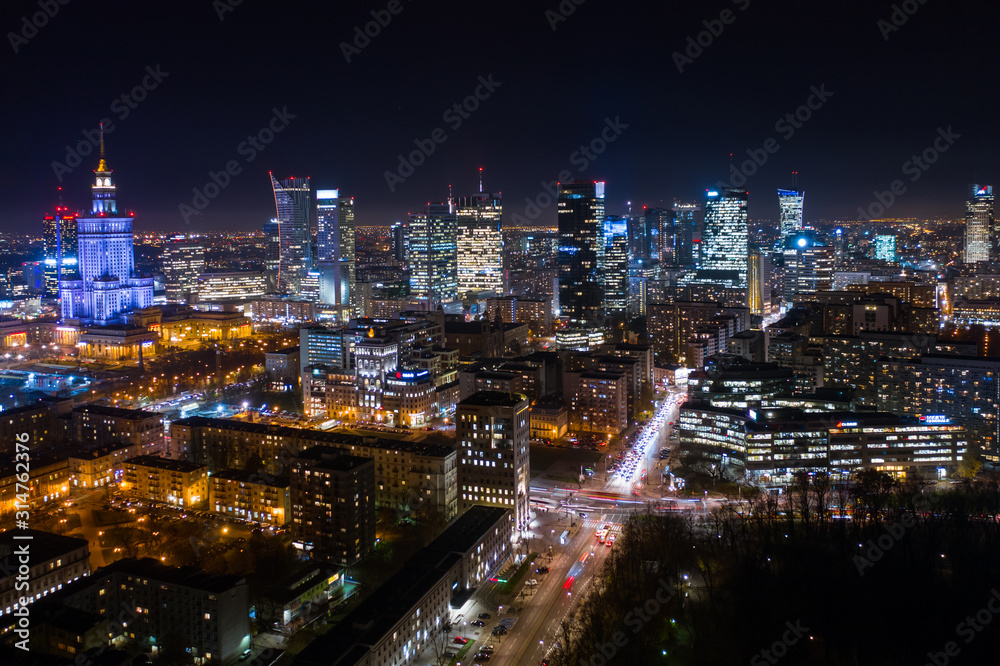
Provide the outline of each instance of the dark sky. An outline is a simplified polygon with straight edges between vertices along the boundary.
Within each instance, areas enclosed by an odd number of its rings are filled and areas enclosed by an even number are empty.
[[[877,22],[891,19],[892,2],[877,0],[831,2],[736,0],[645,2],[585,0],[552,30],[546,10],[558,11],[560,1],[468,3],[400,1],[402,9],[348,64],[340,46],[390,3],[244,0],[220,18],[218,9],[235,0],[168,2],[69,1],[32,36],[21,19],[40,11],[38,1],[8,0],[0,10],[3,150],[0,165],[0,230],[34,229],[54,200],[57,163],[105,116],[115,122],[106,144],[122,207],[135,209],[138,229],[252,229],[275,215],[267,174],[311,176],[314,189],[330,187],[355,195],[359,224],[388,224],[427,202],[477,190],[477,167],[485,167],[486,190],[503,191],[507,223],[565,169],[575,176],[607,180],[608,212],[623,212],[626,200],[637,205],[703,197],[705,189],[728,177],[730,152],[738,165],[773,136],[777,149],[748,181],[751,217],[777,218],[775,188],[791,186],[791,171],[798,170],[807,219],[857,219],[859,209],[899,178],[906,186],[887,216],[960,216],[968,182],[995,182],[998,168],[998,4],[993,2],[908,1],[917,11],[885,39]],[[178,208],[232,159],[241,170],[188,226]],[[415,172],[391,192],[383,174],[440,127],[445,139]],[[680,73],[672,57],[726,9],[731,22]],[[250,163],[239,144],[268,125],[276,107],[296,116]],[[86,208],[95,155],[62,177],[66,200],[73,208]],[[582,172],[573,151],[601,136],[607,117],[628,125]],[[445,111],[476,91],[479,76],[501,83],[458,128]],[[961,136],[925,171],[903,168],[908,159],[933,146],[940,127]],[[809,99],[813,85],[834,93],[797,129],[775,124]],[[168,73],[123,120],[124,105],[114,99],[142,84],[147,66]],[[550,204],[536,219],[554,224],[556,208]],[[14,53],[11,33],[31,36]]]

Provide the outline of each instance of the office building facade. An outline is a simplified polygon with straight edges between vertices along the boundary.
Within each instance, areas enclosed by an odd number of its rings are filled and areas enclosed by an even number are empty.
[[[741,289],[746,289],[748,278],[748,223],[747,208],[748,194],[746,190],[734,188],[727,188],[719,190],[708,190],[705,211],[704,230],[702,235],[698,267],[700,271],[710,271],[714,282]]]
[[[469,197],[459,197],[456,202],[457,232],[458,292],[463,295],[470,291],[491,291],[499,296],[503,294],[502,245],[501,227],[502,223],[502,199],[500,194],[479,192]]]
[[[299,294],[302,281],[311,263],[311,195],[309,178],[299,178],[293,177],[279,181],[269,172],[276,206],[276,219],[279,229],[278,290],[293,295]]]
[[[601,256],[603,252],[603,225],[605,217],[605,182],[579,181],[572,183],[560,183],[558,191],[558,240],[559,300],[560,316],[568,320],[571,328],[588,328],[603,325],[604,317],[602,280],[599,273]]]
[[[410,273],[410,298],[425,302],[427,310],[434,310],[441,304],[455,301],[458,297],[457,219],[454,204],[450,201],[446,203],[428,203],[423,211],[410,214],[407,229],[408,266]]]
[[[484,505],[504,508],[513,511],[516,531],[526,530],[530,520],[528,478],[530,419],[530,407],[528,399],[522,394],[486,391],[477,393],[458,403],[456,411],[456,428],[458,443],[459,475],[459,503],[463,511],[475,505]]]
[[[804,191],[778,189],[779,209],[779,232],[782,239],[795,234],[803,229],[803,213]]]
[[[996,247],[998,241],[995,227],[996,223],[994,206],[995,202],[992,186],[975,184],[970,187],[970,195],[966,202],[966,219],[964,239],[964,263],[983,262],[998,258]]]

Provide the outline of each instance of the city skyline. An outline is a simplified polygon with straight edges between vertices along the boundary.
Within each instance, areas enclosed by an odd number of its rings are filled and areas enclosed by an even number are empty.
[[[543,9],[516,2],[490,14],[474,38],[460,28],[479,11],[442,12],[432,24],[407,4],[368,40],[355,37],[380,9],[356,5],[345,8],[337,29],[322,34],[337,47],[320,49],[281,28],[294,18],[242,4],[231,8],[177,8],[158,29],[132,29],[154,21],[152,10],[126,5],[101,22],[69,5],[25,43],[12,43],[2,81],[24,97],[8,114],[11,151],[24,157],[2,181],[28,184],[5,194],[0,226],[15,229],[52,207],[57,185],[74,192],[88,179],[98,122],[107,117],[117,164],[141,229],[256,229],[269,218],[265,173],[308,174],[318,183],[332,183],[358,197],[358,225],[391,225],[428,200],[441,200],[449,183],[458,191],[472,191],[481,166],[491,191],[502,191],[509,216],[520,214],[561,171],[609,183],[609,213],[624,214],[627,200],[667,208],[674,199],[691,200],[729,174],[733,185],[750,189],[750,219],[778,218],[773,200],[755,194],[788,186],[793,170],[811,197],[806,219],[852,219],[895,180],[920,176],[918,187],[897,198],[891,213],[899,217],[962,217],[957,198],[970,182],[994,182],[998,138],[987,113],[994,90],[977,85],[995,64],[993,40],[973,37],[989,25],[990,7],[972,23],[945,7],[926,6],[892,24],[892,7],[843,2],[828,15],[829,34],[812,35],[809,9],[789,2],[762,11],[744,0],[732,4],[733,22],[721,25],[715,11],[700,7],[674,8],[666,32],[653,31],[643,8],[613,12],[598,4],[579,5],[570,15],[552,19]],[[535,55],[543,58],[557,52],[583,60],[569,77],[539,76],[535,66],[493,54],[512,29],[524,31]],[[335,76],[372,114],[343,107],[325,113],[309,93],[316,74]],[[599,28],[634,32],[634,45],[626,52],[579,52],[584,36]],[[73,92],[75,104],[53,107],[36,98],[30,82],[41,77]],[[247,49],[243,42],[266,37],[278,52],[299,54],[304,65],[285,77],[267,49]],[[926,169],[911,162],[935,144],[939,129],[959,136],[954,146]],[[957,54],[932,37],[960,27],[978,51]],[[419,58],[406,58],[408,40],[420,31],[446,40]],[[575,105],[560,98],[563,85],[582,85],[591,78],[598,84]],[[191,202],[212,182],[210,171],[228,183],[199,210]],[[916,75],[887,79],[865,63],[877,58]],[[522,108],[540,109],[515,133],[505,131],[505,119]],[[5,7],[0,22],[17,35],[26,7]],[[659,87],[698,103],[670,106],[667,116],[651,113],[669,98]],[[80,56],[67,50],[72,29],[92,33]],[[937,79],[930,98],[921,72],[947,66],[949,80]],[[200,50],[180,53],[169,35],[191,33]],[[980,105],[956,105],[949,100],[963,87],[982,96]],[[373,84],[395,67],[410,81],[397,87]],[[246,60],[239,73],[216,64],[232,51]],[[738,86],[714,85],[721,72],[734,73]],[[550,204],[535,219],[554,226],[555,210]],[[451,63],[455,49],[470,48],[476,57]],[[127,63],[120,57],[117,37],[135,51]],[[735,116],[727,110],[741,98],[751,101]],[[786,49],[759,48],[779,35]],[[429,146],[417,165],[409,157],[420,145]],[[270,127],[256,147],[244,139]],[[856,44],[849,54],[838,48],[845,38]],[[330,151],[352,157],[344,163],[329,159]],[[237,94],[228,95],[230,77],[236,77]],[[185,220],[181,204],[198,210]],[[437,76],[448,62],[447,81]],[[239,173],[225,173],[231,161]]]

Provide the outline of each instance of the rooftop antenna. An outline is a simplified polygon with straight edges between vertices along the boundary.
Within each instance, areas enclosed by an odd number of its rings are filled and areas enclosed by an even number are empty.
[[[797,179],[798,171],[793,171],[792,174],[792,182],[793,190],[797,190]]]
[[[483,191],[483,168],[479,166],[479,192],[482,193]]]

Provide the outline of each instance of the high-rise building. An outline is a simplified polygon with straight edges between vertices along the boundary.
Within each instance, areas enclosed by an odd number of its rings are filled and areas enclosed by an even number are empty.
[[[276,211],[276,219],[279,224],[279,249],[278,290],[294,295],[298,294],[302,280],[311,262],[311,222],[310,185],[309,178],[299,178],[293,177],[279,181],[269,173],[275,199]]]
[[[752,315],[765,316],[771,313],[771,256],[756,245],[751,245],[749,250],[748,283],[748,306]]]
[[[726,188],[721,190],[708,190],[707,196],[704,225],[698,268],[703,271],[711,271],[715,282],[742,289],[747,287],[748,255],[748,221],[747,210],[748,192],[744,189]]]
[[[647,256],[641,259],[657,260],[663,265],[676,265],[677,257],[677,235],[675,231],[673,215],[670,210],[660,208],[644,209],[642,215],[644,219],[644,226],[648,235],[649,245]]]
[[[698,232],[698,217],[701,211],[700,205],[691,203],[683,203],[675,202],[671,209],[671,227],[675,235],[674,240],[675,264],[679,266],[697,266],[699,258],[696,243],[700,238]],[[663,258],[665,250],[663,244],[667,241],[661,228],[661,265],[667,264]]]
[[[356,249],[354,215],[354,201],[352,197],[339,197],[339,190],[317,190],[317,221],[318,267],[320,275],[320,287],[319,300],[326,304],[345,307],[344,316],[345,320],[356,314],[353,308],[356,297],[355,291],[356,275]]]
[[[329,560],[349,567],[370,553],[375,545],[375,463],[373,458],[350,455],[337,448],[325,446],[317,446],[300,452],[290,465],[292,516],[292,532],[298,546],[307,550],[316,550]]]
[[[896,236],[889,234],[880,234],[875,236],[875,259],[891,262],[896,262]]]
[[[995,230],[994,198],[992,185],[976,185],[970,186],[970,196],[966,203],[966,222],[964,242],[964,263],[971,263],[990,260],[999,256],[995,246],[998,240]]]
[[[833,285],[834,247],[812,230],[804,230],[785,239],[783,251],[784,265],[784,300],[790,303],[799,295],[831,290]]]
[[[599,273],[602,279],[604,296],[604,309],[607,316],[624,315],[628,307],[629,287],[629,265],[628,218],[608,216],[603,225],[603,240]]]
[[[426,301],[427,309],[434,309],[441,304],[454,301],[458,299],[457,244],[457,221],[454,204],[450,200],[446,203],[428,203],[422,212],[410,213],[407,227],[408,249],[408,265],[410,273],[410,298]]]
[[[391,251],[394,260],[404,266],[407,260],[408,250],[407,227],[406,223],[398,221],[391,226]]]
[[[558,227],[559,239],[558,254],[560,315],[568,319],[571,327],[590,327],[602,325],[604,319],[602,286],[599,271],[599,261],[603,243],[603,224],[605,217],[605,183],[601,181],[579,181],[572,183],[560,183],[558,191]]]
[[[271,219],[263,225],[264,243],[264,265],[266,270],[272,271],[276,274],[279,268],[280,260],[280,235],[281,223],[276,219]]]
[[[77,217],[77,230],[79,275],[62,281],[60,285],[61,312],[64,319],[77,319],[102,323],[112,322],[128,310],[150,307],[153,300],[153,277],[138,277],[135,271],[133,248],[133,213],[119,215],[116,202],[116,190],[105,158],[102,132],[99,163],[95,173],[96,179],[92,189],[93,203],[90,217]]]
[[[458,403],[455,416],[458,445],[459,473],[459,501],[462,512],[475,505],[495,506],[513,510],[516,530],[526,530],[530,519],[528,473],[529,458],[530,404],[524,394],[484,391],[474,394]]]
[[[469,197],[459,197],[456,202],[457,228],[458,292],[463,295],[470,291],[492,291],[499,295],[503,295],[503,277],[501,260],[502,242],[501,228],[502,208],[501,195],[481,191]]]
[[[59,203],[52,214],[45,215],[43,221],[44,270],[45,290],[48,295],[58,295],[60,284],[64,276],[68,277],[76,272],[78,265],[77,215],[69,212],[68,208]]]
[[[804,191],[778,189],[778,194],[780,213],[780,222],[779,231],[782,239],[801,231],[803,227],[803,213]]]
[[[166,299],[168,303],[188,303],[192,295],[198,295],[199,276],[205,272],[204,243],[196,236],[180,234],[172,237],[163,245],[162,262],[165,278]]]

